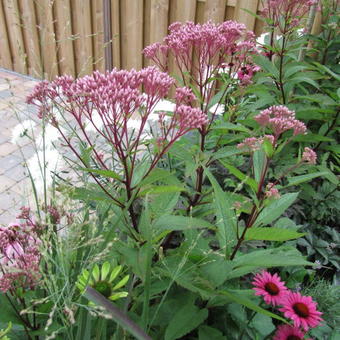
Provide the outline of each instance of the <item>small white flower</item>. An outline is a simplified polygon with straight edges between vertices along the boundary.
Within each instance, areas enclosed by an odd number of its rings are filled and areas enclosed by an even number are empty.
[[[33,120],[25,120],[16,125],[12,130],[12,134],[11,143],[19,145],[23,145],[30,141],[33,135],[33,129],[35,128],[36,124]]]
[[[34,182],[37,191],[39,195],[43,193],[44,185],[44,161],[45,159],[46,176],[45,180],[46,182],[46,186],[49,187],[52,185],[55,176],[54,174],[59,171],[63,168],[63,164],[62,157],[57,150],[46,150],[44,151],[39,151],[28,160],[27,166]]]
[[[49,150],[54,148],[53,142],[55,142],[60,136],[60,134],[58,130],[54,127],[50,125],[46,125],[45,128],[44,137],[43,134],[44,133],[40,133],[36,140],[36,144],[38,149],[41,150],[44,148],[44,143],[43,138],[45,139],[45,148]]]

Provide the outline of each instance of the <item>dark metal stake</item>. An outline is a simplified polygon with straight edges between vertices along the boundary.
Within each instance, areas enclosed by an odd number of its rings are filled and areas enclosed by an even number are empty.
[[[112,70],[113,66],[112,45],[112,33],[111,12],[111,1],[109,0],[103,0],[103,15],[104,37],[104,54],[105,66],[105,70]]]

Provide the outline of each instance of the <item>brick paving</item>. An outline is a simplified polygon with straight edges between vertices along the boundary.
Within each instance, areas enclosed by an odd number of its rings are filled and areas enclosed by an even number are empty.
[[[8,71],[0,69],[0,225],[9,223],[14,220],[18,213],[20,207],[28,203],[28,198],[30,195],[30,183],[24,161],[34,154],[34,148],[28,139],[23,138],[19,146],[11,142],[13,130],[21,121],[33,118],[32,108],[25,105],[25,99],[27,95],[33,88],[37,84],[37,80]]]

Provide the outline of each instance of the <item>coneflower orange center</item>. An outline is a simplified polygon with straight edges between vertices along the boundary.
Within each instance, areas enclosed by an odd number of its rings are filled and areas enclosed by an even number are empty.
[[[288,340],[300,340],[303,339],[299,337],[294,335],[290,335],[285,339]]]
[[[303,303],[296,303],[293,305],[293,309],[298,316],[303,317],[305,318],[309,316],[309,310],[307,306]]]
[[[278,295],[280,291],[280,290],[277,285],[272,282],[269,282],[265,284],[265,290],[271,295]]]

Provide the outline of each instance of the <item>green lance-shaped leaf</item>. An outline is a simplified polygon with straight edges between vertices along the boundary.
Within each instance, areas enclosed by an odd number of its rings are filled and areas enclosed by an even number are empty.
[[[242,296],[240,291],[238,292],[225,290],[223,291],[219,291],[219,294],[228,297],[229,299],[250,309],[257,312],[287,323],[287,321],[283,318],[275,314],[270,312],[267,310],[262,308],[247,298],[243,296]]]
[[[294,239],[301,237],[305,235],[304,233],[300,233],[293,230],[277,228],[263,227],[259,228],[253,227],[249,228],[245,236],[246,241],[247,240],[256,240],[279,241],[281,242]]]
[[[281,198],[277,200],[273,201],[273,203],[263,209],[260,213],[254,224],[254,228],[255,227],[262,225],[268,225],[282,215],[287,208],[293,204],[293,203],[296,199],[299,193],[288,193],[286,194],[281,196]]]
[[[218,237],[221,247],[225,249],[225,253],[226,257],[229,257],[231,248],[236,239],[236,234],[237,224],[235,212],[232,206],[232,202],[228,194],[224,192],[214,177],[209,170],[205,168],[204,170],[211,183],[213,187],[215,196],[214,199],[214,204],[215,206],[217,219]]]
[[[154,226],[155,230],[181,230],[198,229],[203,228],[216,229],[213,225],[206,221],[198,218],[194,218],[185,216],[164,215],[154,222]]]
[[[325,171],[323,172],[319,172],[303,175],[302,175],[291,177],[288,178],[288,185],[286,185],[287,187],[290,186],[297,185],[311,180],[312,179],[319,177],[324,176],[329,174],[330,173]]]

